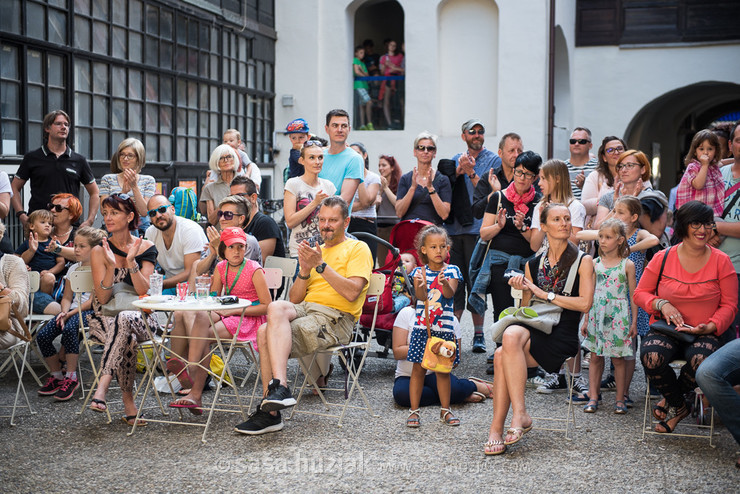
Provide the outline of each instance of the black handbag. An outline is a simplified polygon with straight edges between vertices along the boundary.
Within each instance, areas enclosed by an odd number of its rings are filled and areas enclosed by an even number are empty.
[[[695,335],[676,330],[677,326],[662,319],[659,319],[650,325],[650,329],[673,338],[682,343],[689,344],[694,343],[696,339]],[[669,253],[672,247],[669,247],[666,251],[660,267],[658,279],[656,285],[656,292],[662,277],[663,270]]]

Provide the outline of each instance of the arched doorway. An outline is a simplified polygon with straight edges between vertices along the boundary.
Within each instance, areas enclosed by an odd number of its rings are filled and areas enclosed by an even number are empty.
[[[554,50],[555,54],[554,75],[554,99],[553,103],[555,107],[553,125],[553,157],[567,157],[570,153],[568,142],[573,125],[572,118],[572,106],[569,59],[568,48],[562,28],[559,24],[555,29],[555,43]]]
[[[364,61],[372,76],[382,76],[380,58],[387,53],[387,41],[394,40],[397,46],[397,53],[403,53],[404,35],[404,10],[396,0],[368,0],[358,7],[354,14],[354,47],[363,46],[365,53]],[[404,80],[388,82],[369,81],[367,88],[372,104],[370,121],[374,124],[369,130],[377,129],[400,130],[404,128]],[[360,124],[358,119],[361,102],[358,92],[354,90],[354,127],[359,130]]]
[[[659,188],[667,193],[680,179],[681,165],[691,139],[696,132],[706,127],[721,115],[740,110],[740,85],[726,82],[706,81],[679,88],[660,96],[644,106],[633,118],[624,133],[624,137],[629,146],[646,152],[653,162],[653,174],[657,180]]]

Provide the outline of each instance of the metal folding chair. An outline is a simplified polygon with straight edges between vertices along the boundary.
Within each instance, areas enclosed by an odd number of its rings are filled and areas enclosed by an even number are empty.
[[[32,342],[32,336],[27,326],[23,328],[25,338],[6,349],[0,350],[0,353],[8,352],[8,356],[3,364],[2,368],[12,367],[18,380],[15,397],[12,405],[0,405],[3,408],[12,408],[11,415],[4,415],[0,416],[4,418],[10,418],[10,422],[11,426],[16,425],[14,421],[17,409],[20,408],[27,408],[31,414],[37,414],[31,407],[23,381],[23,375],[26,368],[30,369],[26,360],[28,355],[28,350]],[[18,404],[22,392],[25,401],[25,405]]]
[[[294,413],[303,413],[338,418],[338,424],[340,428],[348,407],[367,411],[371,416],[376,417],[359,382],[359,378],[365,362],[370,345],[374,337],[374,332],[377,318],[379,297],[383,292],[385,284],[385,275],[380,273],[372,273],[366,297],[369,300],[375,299],[375,305],[372,322],[366,341],[352,341],[345,345],[339,345],[315,352],[312,357],[310,365],[306,366],[302,359],[297,359],[304,375],[304,379],[296,400],[296,404],[292,409],[288,419],[292,418]],[[335,389],[329,388],[320,388],[312,377],[310,371],[316,361],[316,357],[321,354],[337,355],[342,362],[347,374],[344,388]],[[305,390],[308,387],[315,389],[328,413],[331,406],[337,406],[342,408],[341,414],[322,413],[309,410],[300,410],[299,406]],[[323,393],[327,391],[344,391],[344,399],[342,403],[329,403]],[[358,391],[365,406],[353,406],[349,404],[355,391]],[[363,353],[360,362],[355,366],[354,354],[359,351]]]
[[[30,288],[29,291],[30,295],[28,316],[27,314],[26,323],[32,336],[35,337],[36,333],[50,320],[55,318],[55,315],[41,314],[33,314],[32,311],[35,294],[39,291],[40,285],[40,276],[39,272],[33,271],[28,271]],[[33,344],[31,347],[48,372],[49,370],[37,344]],[[39,386],[43,386],[41,379],[31,367],[27,360],[25,365]]]
[[[644,441],[647,434],[651,434],[672,437],[692,437],[704,439],[708,439],[709,443],[712,448],[716,447],[713,442],[715,433],[714,426],[714,408],[712,407],[710,414],[710,425],[703,425],[703,410],[702,413],[702,424],[685,424],[686,419],[677,425],[683,427],[695,428],[701,430],[709,430],[709,434],[696,434],[680,433],[675,430],[671,433],[660,433],[653,430],[653,425],[659,422],[652,419],[651,405],[650,382],[647,378],[645,397],[645,405],[641,438],[637,441]],[[686,364],[686,360],[674,360],[669,364],[675,371],[679,371]],[[694,406],[700,405],[703,394],[697,386]],[[691,418],[690,415],[687,419]]]

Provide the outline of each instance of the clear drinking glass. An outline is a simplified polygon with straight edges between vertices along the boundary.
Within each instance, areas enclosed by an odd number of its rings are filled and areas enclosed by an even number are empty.
[[[203,302],[208,300],[211,283],[211,276],[197,276],[196,279],[196,297],[198,301]]]
[[[149,294],[152,296],[162,296],[163,280],[163,275],[156,273],[152,273],[149,278],[150,285]]]

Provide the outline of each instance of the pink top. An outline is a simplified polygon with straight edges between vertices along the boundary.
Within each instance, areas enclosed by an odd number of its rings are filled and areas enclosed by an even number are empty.
[[[708,166],[706,182],[704,188],[698,190],[694,189],[691,183],[701,169],[701,164],[697,161],[692,161],[687,167],[678,187],[676,197],[676,209],[680,208],[684,204],[692,200],[698,200],[712,207],[715,216],[721,216],[724,208],[724,197],[725,187],[721,172],[719,168],[715,163]]]
[[[246,259],[246,263],[239,278],[234,287],[229,294],[253,301],[258,301],[259,297],[252,281],[253,273],[258,269],[262,269],[259,263],[250,259]],[[217,264],[217,270],[223,285],[223,294],[227,294],[227,290],[232,284],[240,268],[229,267],[228,272],[228,279],[226,279],[226,269],[228,265],[228,261],[224,260]]]
[[[656,296],[656,285],[660,269],[666,250],[658,252],[646,267],[635,292],[634,298],[637,305],[650,314],[652,324],[661,313],[653,309],[653,302],[657,297],[667,300],[678,309],[687,324],[693,326],[714,322],[717,328],[716,335],[720,335],[730,326],[737,312],[738,292],[737,276],[729,257],[724,253],[712,247],[710,257],[704,267],[695,273],[688,272],[681,266],[677,251],[678,245],[670,248],[670,253],[666,262]]]

